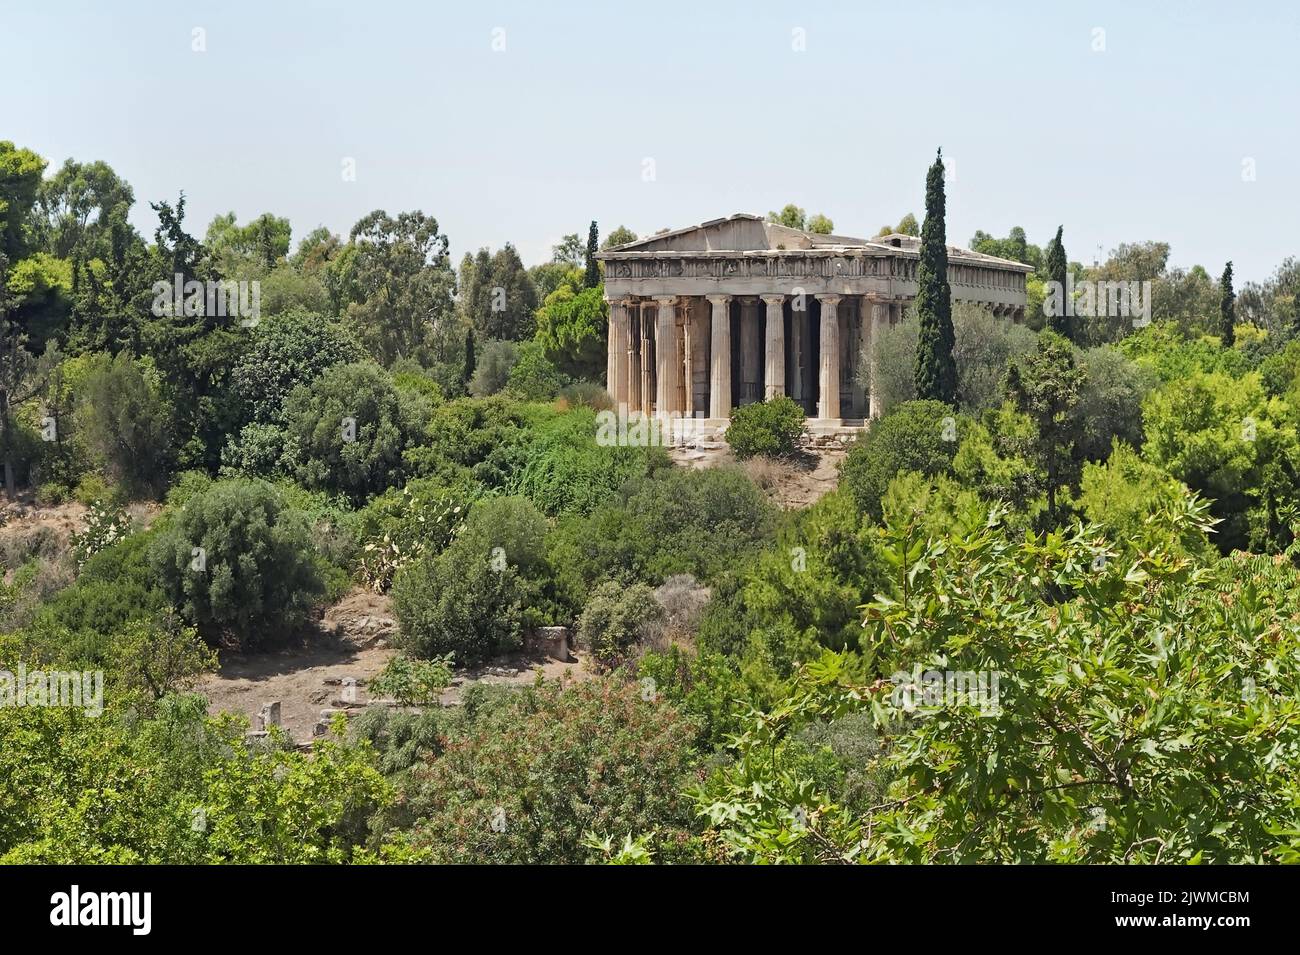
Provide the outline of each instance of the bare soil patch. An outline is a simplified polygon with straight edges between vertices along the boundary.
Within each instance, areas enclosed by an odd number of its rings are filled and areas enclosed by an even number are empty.
[[[829,447],[806,447],[793,459],[756,458],[740,464],[755,482],[782,509],[796,509],[810,506],[838,485],[840,463],[848,453],[844,446]],[[701,443],[697,446],[671,449],[670,456],[678,466],[699,469],[738,464],[726,443]]]
[[[232,712],[248,717],[251,728],[265,703],[280,702],[282,727],[299,744],[310,740],[323,710],[339,709],[358,713],[372,702],[367,686],[396,653],[387,643],[397,627],[391,615],[390,597],[357,587],[326,611],[321,620],[280,647],[250,654],[222,652],[218,671],[203,678],[195,689],[207,697],[210,713]],[[443,693],[439,702],[446,707],[460,704],[466,686],[476,683],[523,685],[534,683],[539,673],[548,680],[588,679],[591,675],[578,660],[568,663],[533,654],[517,653],[473,667],[457,669],[451,685]],[[356,680],[356,688],[345,693],[345,681]]]

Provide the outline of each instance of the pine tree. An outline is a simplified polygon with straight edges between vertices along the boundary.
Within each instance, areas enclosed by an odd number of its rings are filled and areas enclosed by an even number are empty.
[[[585,265],[584,288],[593,288],[601,284],[601,276],[598,263],[595,257],[599,249],[597,223],[593,220],[590,225],[585,254]]]
[[[1233,289],[1233,268],[1230,260],[1226,265],[1219,283],[1220,291],[1220,334],[1222,347],[1231,348],[1235,343],[1235,293]]]
[[[462,374],[462,383],[467,389],[470,382],[473,377],[476,365],[475,345],[473,328],[471,327],[467,332],[465,351],[465,359]]]
[[[1071,306],[1067,292],[1068,261],[1063,242],[1063,226],[1059,226],[1056,235],[1049,243],[1046,252],[1046,263],[1050,282],[1054,283],[1052,294],[1055,298],[1056,304],[1049,319],[1049,328],[1073,342],[1076,338],[1073,318],[1068,314]]]
[[[940,150],[926,177],[926,214],[922,229],[917,278],[919,287],[916,302],[920,325],[915,375],[917,398],[935,400],[955,404],[957,379],[954,355],[955,336],[951,314],[951,294],[947,274],[947,256],[945,214],[944,167]]]

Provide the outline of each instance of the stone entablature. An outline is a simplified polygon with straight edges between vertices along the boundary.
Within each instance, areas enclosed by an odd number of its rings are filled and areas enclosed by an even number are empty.
[[[880,409],[861,381],[875,376],[867,368],[858,373],[880,328],[897,323],[918,290],[919,239],[895,234],[870,241],[800,232],[744,214],[635,241],[597,255],[605,264],[605,292],[611,306],[607,383],[617,402],[631,410],[659,414],[694,414],[724,421],[734,406],[786,393],[805,407],[806,412],[828,423],[876,415]],[[1029,266],[950,246],[948,278],[954,300],[981,304],[1000,317],[1022,319]]]
[[[914,298],[917,293],[916,274],[918,257],[798,252],[711,252],[665,256],[648,253],[606,253],[605,288],[610,297],[631,294],[761,294],[780,286],[786,294],[819,294],[868,295],[885,299]],[[1026,296],[1025,273],[950,262],[949,282],[955,301],[1023,306]]]

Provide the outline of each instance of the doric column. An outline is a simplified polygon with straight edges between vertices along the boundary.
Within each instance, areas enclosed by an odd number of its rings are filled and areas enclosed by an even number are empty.
[[[653,410],[654,396],[654,378],[655,374],[654,357],[656,353],[654,330],[657,315],[656,308],[651,302],[643,300],[640,307],[641,325],[641,350],[640,355],[641,377],[641,410],[648,414]]]
[[[766,308],[766,342],[765,349],[764,400],[785,394],[785,357],[783,311],[784,295],[761,295]]]
[[[628,371],[629,299],[610,300],[609,307],[610,366],[607,388],[616,406],[628,404]]]
[[[840,357],[837,307],[840,300],[839,295],[818,295],[821,307],[818,417],[824,419],[840,419],[840,395],[839,391]]]
[[[692,301],[688,298],[683,298],[682,311],[682,324],[681,367],[683,386],[679,388],[680,405],[685,415],[689,418],[694,417],[694,384],[693,353],[693,330],[694,310]]]
[[[678,385],[680,372],[675,304],[678,299],[674,296],[656,296],[655,300],[658,306],[655,336],[656,403],[655,412],[657,416],[664,417],[680,411],[676,406]]]
[[[894,305],[872,301],[871,306],[871,327],[872,349],[869,355],[869,417],[873,419],[880,417],[883,412],[876,352],[878,342],[890,320]]]
[[[615,305],[613,301],[607,297],[606,299],[608,315],[607,328],[607,355],[606,378],[606,389],[612,398],[617,401],[615,386],[616,371],[617,333],[616,326]]]
[[[731,336],[729,314],[730,295],[718,295],[708,297],[711,307],[710,393],[709,417],[717,419],[729,418],[732,405],[731,386]]]
[[[741,373],[740,377],[741,391],[739,404],[744,405],[760,400],[762,396],[762,386],[761,382],[762,366],[761,332],[759,327],[758,298],[751,296],[740,297]]]

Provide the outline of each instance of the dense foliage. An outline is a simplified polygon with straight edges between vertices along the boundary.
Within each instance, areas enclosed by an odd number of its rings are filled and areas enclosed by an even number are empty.
[[[132,188],[104,163],[71,161],[48,173],[40,155],[0,142],[0,457],[9,504],[0,514],[0,671],[83,677],[80,706],[16,691],[0,676],[0,862],[294,863],[387,862],[1300,862],[1300,714],[1295,697],[1300,657],[1300,264],[1289,258],[1263,283],[1171,266],[1165,242],[1125,243],[1088,268],[1067,259],[1063,226],[1043,249],[1016,227],[1003,238],[977,231],[971,248],[1028,266],[1024,323],[950,300],[942,159],[926,175],[926,213],[882,230],[921,237],[917,304],[873,339],[858,379],[883,411],[849,446],[832,489],[826,451],[803,441],[803,411],[786,397],[737,408],[725,437],[738,464],[699,467],[708,455],[601,441],[608,314],[598,249],[636,240],[626,227],[565,233],[548,261],[526,268],[512,244],[466,255],[455,272],[439,221],[421,211],[369,212],[343,237],[318,228],[298,240],[283,216],[222,214],[196,234],[183,198],[151,202],[156,232],[135,231]],[[348,626],[388,641],[367,688],[371,705],[309,743],[206,711],[211,671],[239,657],[331,647]],[[1067,287],[1085,282],[1150,283],[1139,314],[1062,314]],[[829,234],[831,221],[790,204],[770,218],[779,226]],[[222,291],[227,308],[159,294],[157,284]],[[562,631],[579,659],[554,660]]]
[[[752,403],[734,410],[725,434],[726,439],[736,457],[741,460],[756,456],[789,456],[795,453],[798,440],[803,435],[804,414],[802,408],[788,396],[780,396],[761,402]]]

